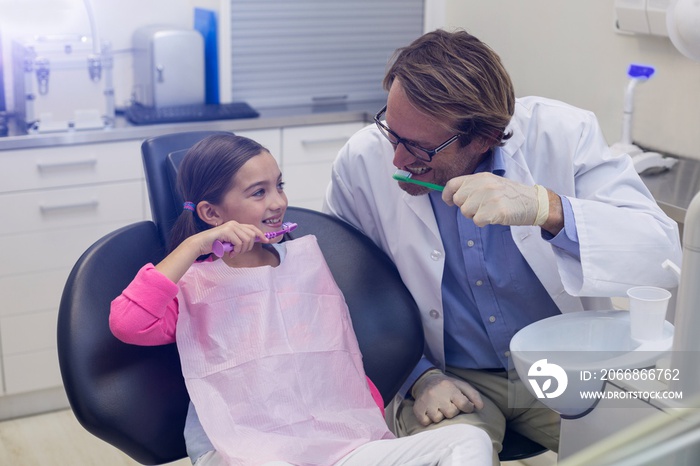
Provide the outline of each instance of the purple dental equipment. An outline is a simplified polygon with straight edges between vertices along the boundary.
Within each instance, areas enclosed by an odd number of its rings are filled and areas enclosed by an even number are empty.
[[[233,250],[233,245],[229,242],[224,242],[217,240],[212,244],[212,252],[218,257],[223,257],[224,254]],[[298,224],[291,222],[284,222],[280,230],[272,232],[265,233],[264,236],[268,239],[272,239],[292,231],[297,228]],[[256,242],[260,242],[260,238],[256,238]]]

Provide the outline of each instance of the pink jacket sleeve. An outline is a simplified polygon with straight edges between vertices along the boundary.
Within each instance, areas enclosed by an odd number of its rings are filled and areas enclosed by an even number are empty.
[[[175,342],[175,333],[178,314],[178,303],[177,298],[178,286],[158,271],[153,264],[149,263],[140,269],[135,278],[121,294],[111,304],[109,323],[112,333],[120,340],[127,343],[145,346],[151,346],[167,344]]]
[[[383,399],[378,389],[374,384],[369,377],[366,376],[367,381],[369,386],[370,392],[375,402],[379,408],[383,416],[385,413],[385,411]]]

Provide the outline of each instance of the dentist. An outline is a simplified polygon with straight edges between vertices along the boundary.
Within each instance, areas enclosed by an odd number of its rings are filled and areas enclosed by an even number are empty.
[[[391,257],[420,308],[426,339],[425,356],[405,385],[405,396],[395,401],[395,430],[402,436],[448,424],[465,423],[481,426],[491,437],[496,465],[506,426],[557,452],[560,417],[528,394],[521,380],[508,381],[509,341],[516,332],[532,322],[564,312],[613,308],[609,297],[622,296],[633,285],[677,286],[677,279],[659,266],[665,259],[682,260],[677,224],[662,212],[635,171],[629,157],[612,155],[593,114],[557,101],[536,97],[515,98],[512,82],[498,57],[488,46],[466,32],[436,30],[399,49],[383,81],[389,100],[375,117],[375,124],[359,131],[346,144],[335,160],[323,210],[361,229]],[[391,178],[397,168],[411,173],[411,179],[446,186],[442,192]],[[518,399],[517,407],[509,397],[509,387]]]

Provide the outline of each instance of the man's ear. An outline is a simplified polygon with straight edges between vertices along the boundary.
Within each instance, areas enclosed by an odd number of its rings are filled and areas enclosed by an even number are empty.
[[[490,150],[497,141],[494,137],[494,139],[482,137],[478,137],[473,140],[475,148],[479,154],[483,154]]]
[[[197,204],[197,213],[200,219],[206,223],[212,226],[217,226],[224,223],[223,222],[216,206],[212,204],[207,201],[202,201]]]

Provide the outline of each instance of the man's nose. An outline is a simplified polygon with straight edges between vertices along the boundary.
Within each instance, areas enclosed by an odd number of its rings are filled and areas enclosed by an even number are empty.
[[[407,149],[403,143],[400,143],[395,147],[394,152],[393,163],[395,167],[400,168],[410,165],[417,160]]]
[[[274,210],[279,209],[287,205],[287,198],[285,193],[277,191],[271,196],[270,208]]]

